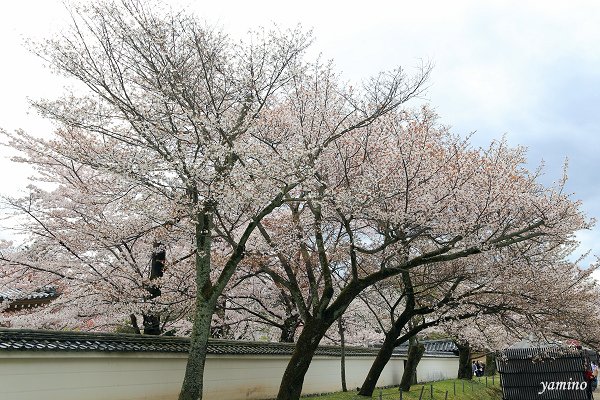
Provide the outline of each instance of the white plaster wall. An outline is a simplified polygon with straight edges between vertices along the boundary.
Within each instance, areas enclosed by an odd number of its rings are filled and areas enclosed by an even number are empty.
[[[207,369],[205,373],[205,392],[207,400],[234,399],[260,399],[274,397],[277,393],[282,375],[288,361],[287,357],[210,357],[207,361]],[[329,392],[341,390],[341,368],[339,358],[331,357],[315,357],[306,375],[303,387],[303,394]],[[447,358],[441,357],[424,357],[419,364],[417,372],[419,382],[456,378],[458,367],[458,357]],[[347,387],[351,390],[362,385],[364,379],[373,361],[372,357],[347,357],[346,362],[346,377]],[[404,358],[394,357],[389,362],[378,380],[378,386],[399,385],[403,371]]]
[[[176,400],[185,371],[186,355],[146,353],[137,354],[29,352],[0,352],[0,400]],[[206,365],[204,399],[209,400],[229,400],[262,399],[276,396],[281,378],[289,358],[280,356],[209,356]],[[340,359],[333,357],[315,357],[306,375],[303,393],[320,393],[340,390]],[[418,367],[419,381],[456,377],[458,358],[423,358]],[[347,382],[349,390],[360,386],[372,362],[371,357],[348,357],[346,367]],[[399,384],[403,369],[403,358],[393,358],[383,372],[378,386]]]
[[[55,353],[17,353],[11,352],[9,358],[0,352],[0,399],[5,400],[166,400],[176,399],[176,388],[181,385],[185,363],[185,357],[171,357],[149,358],[126,354],[92,354],[66,353],[59,355]]]
[[[423,382],[436,381],[456,378],[458,373],[458,357],[446,358],[423,357],[417,367],[417,382]]]

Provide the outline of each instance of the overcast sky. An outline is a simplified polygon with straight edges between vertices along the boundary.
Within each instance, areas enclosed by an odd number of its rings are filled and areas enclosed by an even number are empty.
[[[333,61],[348,80],[358,81],[382,70],[403,66],[409,71],[425,60],[435,64],[426,99],[437,111],[443,123],[451,126],[455,133],[466,134],[476,131],[473,141],[482,146],[506,134],[510,144],[527,146],[531,169],[544,160],[546,164],[544,181],[549,183],[560,178],[564,160],[569,159],[569,180],[567,189],[583,202],[583,208],[589,217],[600,217],[599,155],[600,144],[600,1],[594,1],[393,1],[310,1],[296,2],[274,1],[172,1],[165,1],[177,8],[185,6],[194,11],[209,24],[222,27],[233,36],[240,37],[250,28],[277,24],[282,27],[292,27],[299,23],[313,31],[316,39],[312,50]],[[61,93],[62,83],[46,71],[40,61],[23,48],[23,38],[48,36],[65,22],[67,13],[60,0],[22,0],[4,4],[0,20],[0,127],[10,130],[20,128],[42,134],[52,127],[29,110],[27,98],[56,97]],[[1,194],[14,194],[25,187],[27,173],[6,161],[7,149],[0,149],[2,174]],[[581,251],[600,255],[600,227],[580,233]],[[588,256],[583,266],[595,259]]]

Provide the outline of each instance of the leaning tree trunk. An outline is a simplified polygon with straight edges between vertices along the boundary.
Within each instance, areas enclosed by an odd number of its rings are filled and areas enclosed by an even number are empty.
[[[406,298],[406,305],[405,309],[399,317],[394,322],[392,326],[387,332],[383,343],[367,375],[359,392],[359,396],[364,396],[371,397],[381,374],[392,356],[394,348],[397,346],[397,341],[403,328],[408,324],[410,325],[415,305],[415,297],[411,279],[408,271],[403,271],[402,276],[403,282],[405,286]],[[414,337],[410,339],[412,344]]]
[[[463,343],[456,341],[455,343],[459,351],[459,361],[458,378],[461,379],[471,380],[473,376],[473,371],[470,362],[471,355],[470,346],[468,342]]]
[[[404,370],[400,385],[400,390],[407,392],[410,390],[411,385],[416,384],[417,376],[417,367],[425,351],[424,345],[415,340],[411,340],[409,347],[407,357],[407,361]]]
[[[298,339],[292,356],[283,375],[277,398],[277,400],[297,400],[300,398],[304,380],[307,371],[320,342],[331,323],[326,323],[321,320],[306,323]]]
[[[390,359],[396,346],[396,340],[398,336],[396,331],[392,329],[386,335],[383,343],[368,373],[358,394],[362,396],[372,397],[373,391],[375,390],[377,382],[384,368]]]

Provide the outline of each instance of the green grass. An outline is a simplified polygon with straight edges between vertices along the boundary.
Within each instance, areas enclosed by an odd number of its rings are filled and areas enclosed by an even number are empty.
[[[448,400],[500,400],[502,397],[499,385],[499,379],[497,375],[495,378],[495,385],[492,386],[491,377],[488,377],[488,388],[483,377],[480,383],[476,377],[473,381],[464,381],[464,393],[463,391],[463,380],[450,380],[418,384],[413,386],[409,392],[403,393],[403,400],[418,400],[423,386],[425,386],[423,393],[422,400],[431,400],[430,385],[433,385],[433,399],[438,400],[444,400],[446,392],[448,390]],[[356,391],[350,391],[345,393],[341,392],[317,396],[303,397],[303,400],[362,400],[366,397],[358,397]],[[399,391],[397,387],[382,389],[382,400],[399,399]],[[380,389],[376,389],[373,395],[373,399],[379,399]],[[456,385],[456,396],[454,396],[454,385]]]

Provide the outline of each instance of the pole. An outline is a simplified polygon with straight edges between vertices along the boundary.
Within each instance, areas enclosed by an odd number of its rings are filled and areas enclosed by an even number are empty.
[[[340,336],[341,352],[341,356],[340,360],[341,364],[341,377],[342,391],[347,392],[346,376],[345,359],[345,344],[344,327],[343,322],[341,316],[338,320],[338,328]]]
[[[422,400],[422,398],[424,390],[424,386],[423,385],[419,396],[419,400]]]

